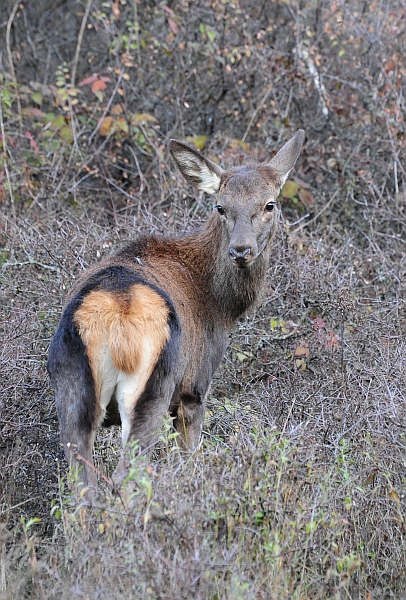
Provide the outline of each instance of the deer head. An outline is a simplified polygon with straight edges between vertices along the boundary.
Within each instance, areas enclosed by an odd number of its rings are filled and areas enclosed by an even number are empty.
[[[305,135],[304,130],[299,130],[291,140],[286,143],[270,162],[261,164],[252,164],[225,170],[204,156],[200,152],[177,140],[171,140],[170,149],[184,177],[201,191],[211,194],[216,194],[216,203],[214,207],[222,224],[222,232],[227,241],[229,258],[236,268],[243,269],[251,266],[266,247],[275,230],[279,211],[276,200],[284,184],[300,153]]]

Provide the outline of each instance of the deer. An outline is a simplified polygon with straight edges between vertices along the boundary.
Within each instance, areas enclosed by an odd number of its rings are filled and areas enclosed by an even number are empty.
[[[164,418],[169,414],[181,449],[193,453],[199,446],[202,432],[206,400],[213,377],[223,357],[233,325],[262,298],[279,214],[278,196],[302,149],[305,131],[299,130],[269,162],[246,164],[225,170],[194,148],[177,140],[170,140],[170,151],[185,179],[200,191],[215,196],[214,209],[201,229],[178,236],[143,235],[125,245],[82,274],[68,295],[58,328],[50,344],[47,367],[53,389],[60,427],[60,438],[68,463],[79,470],[79,483],[90,497],[97,489],[97,476],[93,461],[93,449],[96,431],[101,426],[121,425],[123,452],[111,479],[119,487],[129,472],[124,450],[131,441],[136,442],[140,451],[150,456],[162,430]]]

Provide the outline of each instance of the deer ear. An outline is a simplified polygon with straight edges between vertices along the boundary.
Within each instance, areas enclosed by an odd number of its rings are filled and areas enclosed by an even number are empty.
[[[281,187],[283,186],[290,172],[294,166],[298,157],[299,157],[301,151],[305,136],[304,130],[298,130],[294,137],[289,140],[279,151],[269,163],[280,175],[281,179]]]
[[[170,150],[179,168],[186,180],[194,185],[200,190],[209,194],[213,194],[217,192],[220,186],[220,182],[223,171],[220,167],[205,157],[198,151],[179,141],[175,140],[170,140]]]

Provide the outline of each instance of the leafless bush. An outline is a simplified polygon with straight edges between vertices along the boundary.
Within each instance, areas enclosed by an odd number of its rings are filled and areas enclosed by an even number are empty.
[[[7,2],[1,6],[0,145],[0,427],[0,595],[5,598],[326,598],[401,598],[405,588],[405,343],[405,172],[404,39],[406,24],[404,1],[360,2],[194,2],[157,3],[45,1],[20,5]],[[201,452],[186,460],[172,451],[167,428],[152,464],[134,461],[133,476],[137,493],[130,510],[106,487],[105,505],[99,509],[77,509],[68,493],[52,394],[45,371],[47,349],[68,290],[77,274],[138,232],[181,232],[196,226],[209,212],[206,199],[192,196],[167,156],[169,137],[186,138],[225,163],[267,158],[298,126],[307,130],[307,143],[294,180],[282,191],[283,215],[263,306],[240,322],[212,389]],[[100,434],[96,452],[100,470],[117,460],[117,431]]]

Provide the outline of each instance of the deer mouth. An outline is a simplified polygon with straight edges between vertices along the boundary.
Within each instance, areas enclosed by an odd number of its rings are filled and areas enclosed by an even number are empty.
[[[251,266],[254,261],[254,259],[250,259],[252,260],[249,260],[242,262],[233,261],[235,265],[238,270],[243,270],[247,269]]]
[[[236,266],[237,268],[242,269],[247,267],[253,262],[254,258],[253,252],[251,248],[234,248],[230,247],[229,252],[229,256],[232,261]]]

